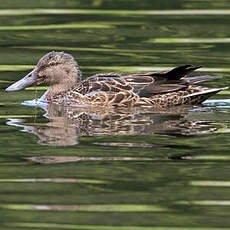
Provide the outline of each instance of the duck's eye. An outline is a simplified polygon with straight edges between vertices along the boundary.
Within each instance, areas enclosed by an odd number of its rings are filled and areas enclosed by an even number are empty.
[[[44,75],[42,75],[38,78],[45,78],[47,76]]]
[[[37,78],[41,79],[46,77],[44,76],[46,75],[39,73],[38,73],[37,76]]]
[[[50,66],[54,66],[58,64],[56,62],[52,62],[48,65]]]

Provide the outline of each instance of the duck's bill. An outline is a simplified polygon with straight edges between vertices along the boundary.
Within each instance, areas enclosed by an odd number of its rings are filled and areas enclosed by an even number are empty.
[[[20,80],[11,85],[7,88],[4,90],[8,92],[14,91],[18,91],[35,84],[36,82],[36,77],[35,70],[32,71],[23,78]]]

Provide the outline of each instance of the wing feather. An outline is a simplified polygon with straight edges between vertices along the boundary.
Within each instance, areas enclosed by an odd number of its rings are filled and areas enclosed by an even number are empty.
[[[125,92],[131,91],[136,94],[142,97],[151,97],[152,95],[161,94],[178,91],[179,90],[186,89],[194,80],[189,81],[188,78],[184,78],[189,74],[201,66],[182,65],[184,66],[179,66],[170,70],[160,72],[130,73],[103,73],[94,75],[86,79],[85,81],[88,88],[85,93],[89,93],[95,91],[103,91],[109,94],[115,94],[119,92]]]

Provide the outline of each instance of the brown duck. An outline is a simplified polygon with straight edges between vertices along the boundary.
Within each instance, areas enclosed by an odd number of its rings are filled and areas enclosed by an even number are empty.
[[[159,72],[131,73],[103,73],[94,75],[83,80],[81,78],[82,74],[77,63],[71,55],[63,52],[53,52],[47,54],[40,59],[35,69],[22,79],[8,87],[5,91],[14,91],[21,90],[29,86],[39,85],[43,83],[51,85],[42,98],[49,103],[77,106],[121,106],[125,107],[132,106],[150,106],[156,108],[163,108],[172,106],[176,106],[184,104],[199,104],[211,96],[222,90],[228,88],[216,88],[210,89],[194,85],[198,83],[219,78],[215,76],[201,76],[186,78],[187,75],[201,67],[199,66],[183,65],[168,71]]]

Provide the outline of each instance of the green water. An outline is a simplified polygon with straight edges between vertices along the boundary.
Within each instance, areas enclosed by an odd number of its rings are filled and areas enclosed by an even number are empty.
[[[40,97],[44,92],[44,87],[12,93],[5,93],[4,89],[11,83],[23,77],[37,62],[44,54],[52,50],[69,52],[76,58],[82,68],[85,77],[99,72],[142,71],[155,71],[183,64],[203,65],[198,74],[222,75],[223,79],[203,84],[212,87],[221,87],[230,85],[230,33],[229,0],[208,0],[204,1],[192,0],[157,1],[143,0],[114,1],[110,0],[57,0],[41,1],[7,0],[0,5],[0,168],[0,229],[57,229],[98,230],[144,230],[209,229],[213,230],[230,228],[230,102],[230,91],[225,91],[211,99],[219,101],[211,101],[199,107],[181,107],[160,111],[138,109],[117,111],[93,111],[77,108],[61,109],[55,106],[50,106],[46,109],[21,105],[23,101]]]

